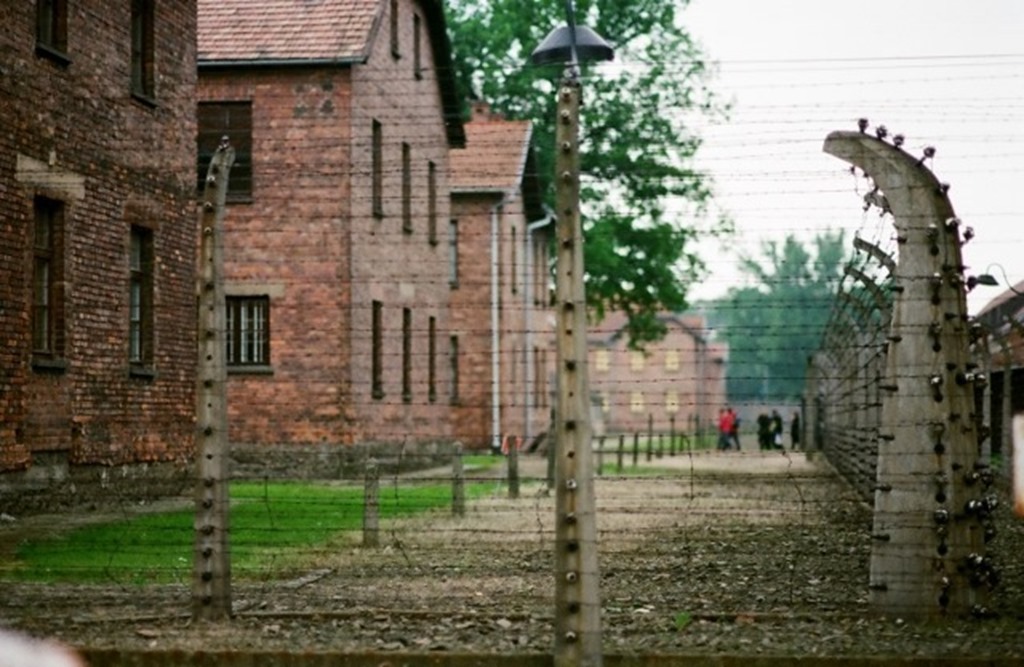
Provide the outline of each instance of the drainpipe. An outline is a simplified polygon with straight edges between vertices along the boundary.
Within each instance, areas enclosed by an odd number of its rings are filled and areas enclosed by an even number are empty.
[[[499,327],[500,323],[499,244],[499,226],[503,203],[499,203],[491,209],[491,344],[491,361],[492,371],[491,392],[492,450],[497,452],[500,448],[501,410],[500,400],[501,396],[500,373],[501,369],[500,358],[500,334]]]
[[[554,220],[552,213],[548,210],[546,216],[534,222],[527,224],[525,238],[526,245],[523,288],[524,302],[525,350],[524,354],[525,368],[525,394],[523,403],[525,407],[524,418],[524,443],[530,443],[533,437],[531,416],[535,408],[534,399],[535,394],[534,385],[541,380],[535,377],[535,366],[533,362],[533,314],[534,308],[532,290],[532,286],[534,274],[534,245],[532,241],[532,235],[534,231],[550,225]]]

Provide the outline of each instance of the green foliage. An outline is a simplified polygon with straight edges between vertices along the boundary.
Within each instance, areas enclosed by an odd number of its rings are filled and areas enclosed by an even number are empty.
[[[772,241],[762,244],[762,257],[741,257],[741,264],[745,273],[753,279],[754,285],[732,289],[726,297],[712,305],[713,324],[722,331],[729,345],[728,392],[730,400],[784,401],[799,398],[803,388],[807,359],[818,347],[823,329],[828,319],[847,253],[844,232],[819,233],[812,241],[811,250],[790,234],[782,244]]]
[[[655,316],[659,311],[685,311],[687,290],[705,267],[693,248],[696,237],[728,231],[726,220],[706,221],[712,191],[709,177],[691,166],[701,143],[693,128],[694,120],[723,117],[724,109],[707,87],[709,72],[704,54],[680,25],[680,14],[688,0],[667,3],[656,0],[578,0],[577,21],[594,29],[615,47],[615,63],[582,69],[581,192],[585,222],[588,302],[597,318],[617,309],[629,315],[628,335],[634,347],[665,335]],[[492,0],[486,3],[457,0],[448,6],[455,65],[465,98],[480,97],[510,118],[527,119],[534,122],[539,174],[549,202],[553,201],[555,90],[563,68],[529,66],[529,55],[551,29],[565,22],[563,2],[530,3],[526,11],[521,0]]]
[[[303,568],[318,550],[346,543],[346,534],[362,529],[363,487],[277,482],[273,483],[232,483],[231,488],[231,545],[232,571],[239,577],[280,576]],[[121,521],[86,526],[58,537],[32,540],[19,545],[16,562],[0,568],[1,577],[23,580],[48,581],[144,583],[188,580],[192,572],[193,526],[194,513],[191,509],[144,515]],[[428,484],[391,486],[381,480],[379,507],[381,519],[405,516],[451,505],[451,485]],[[478,497],[494,489],[493,483],[466,484],[466,498]]]
[[[682,631],[692,623],[693,617],[691,613],[685,612],[678,612],[673,617],[673,622],[677,631]]]

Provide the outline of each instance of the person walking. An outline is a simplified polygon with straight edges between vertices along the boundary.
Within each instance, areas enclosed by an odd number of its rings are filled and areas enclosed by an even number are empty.
[[[783,419],[777,410],[772,410],[771,421],[771,428],[772,444],[775,449],[784,449],[783,437],[784,427]]]
[[[794,412],[790,427],[791,447],[794,451],[800,449],[801,441],[801,425],[799,412]]]
[[[719,432],[718,447],[718,451],[724,451],[729,448],[733,422],[730,410],[726,408],[720,408],[718,428]]]
[[[732,421],[730,435],[731,444],[735,446],[736,451],[741,451],[741,447],[739,438],[740,418],[738,414],[731,408],[727,408],[732,417]]]
[[[771,419],[767,414],[762,412],[757,418],[757,428],[759,446],[761,450],[767,450],[771,448],[772,433],[771,432]]]

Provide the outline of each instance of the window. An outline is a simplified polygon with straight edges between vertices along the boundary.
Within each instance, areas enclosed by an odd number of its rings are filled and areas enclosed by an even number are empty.
[[[382,303],[378,301],[372,301],[372,339],[371,362],[371,391],[374,399],[381,399],[384,395],[382,379],[383,375],[383,354],[382,350],[383,338]]]
[[[604,349],[596,350],[595,365],[597,372],[607,372],[610,367],[610,358],[609,351]]]
[[[399,0],[390,0],[390,45],[392,56],[396,58],[400,58],[399,23]]]
[[[55,56],[63,62],[67,62],[66,52],[67,48],[67,0],[37,0],[37,52],[46,55]]]
[[[601,394],[600,397],[601,409],[602,413],[607,414],[611,412],[611,401],[610,397],[606,394]]]
[[[130,231],[129,258],[129,361],[132,366],[151,366],[153,362],[153,339],[154,248],[152,231],[141,227],[133,226]]]
[[[437,233],[437,173],[436,164],[432,161],[428,161],[428,242],[432,245],[438,244]]]
[[[449,222],[449,283],[451,288],[454,289],[458,287],[459,279],[459,229],[458,220],[452,218]]]
[[[533,347],[533,353],[534,375],[533,398],[535,408],[544,405],[545,371],[540,347]]]
[[[372,140],[371,195],[372,199],[371,203],[373,215],[379,218],[384,216],[383,205],[383,147],[382,124],[375,119],[372,124]]]
[[[411,146],[407,143],[402,142],[402,182],[401,186],[402,208],[402,228],[405,233],[411,233],[413,229],[412,226],[412,208],[411,204],[412,188],[411,165]]]
[[[436,317],[430,316],[428,322],[428,399],[430,403],[436,402]]]
[[[459,340],[458,336],[452,335],[450,339],[449,361],[450,367],[450,399],[452,403],[457,403],[459,399]]]
[[[31,317],[33,353],[40,357],[53,359],[62,357],[64,352],[63,257],[64,203],[41,196],[34,199],[33,261],[32,272],[32,312]]]
[[[413,16],[413,63],[414,77],[417,79],[423,79],[423,72],[421,54],[421,20],[418,14]]]
[[[270,362],[270,324],[269,319],[270,311],[269,296],[255,296],[237,297],[227,296],[226,301],[226,358],[228,366],[268,366]]]
[[[513,225],[511,228],[511,243],[510,254],[511,252],[509,282],[511,286],[511,290],[512,294],[517,294],[517,279],[516,270],[518,258],[517,255],[517,246],[518,242],[517,233],[517,228]]]
[[[630,407],[631,412],[636,413],[644,413],[645,405],[643,392],[636,391],[631,392]]]
[[[155,96],[154,47],[154,0],[132,0],[131,11],[131,90],[133,94],[151,99]]]
[[[665,371],[678,371],[680,366],[679,352],[675,349],[668,349],[665,354]]]
[[[541,359],[540,364],[541,372],[539,376],[541,379],[540,389],[541,393],[541,403],[542,407],[548,407],[550,392],[548,387],[551,380],[549,372],[548,351],[546,348],[541,351]]]
[[[253,188],[252,141],[252,110],[250,102],[201,102],[198,106],[198,151],[197,180],[198,192],[202,193],[205,186],[205,181],[210,162],[222,138],[226,136],[235,152],[235,161],[230,171],[227,193],[227,200],[237,202],[251,201]]]
[[[677,391],[666,391],[665,396],[665,409],[668,414],[676,414],[679,409],[679,396]]]
[[[410,402],[412,398],[411,363],[412,345],[412,316],[411,309],[407,308],[403,308],[402,313],[402,396],[404,402]]]
[[[514,389],[518,379],[517,374],[519,363],[519,351],[517,347],[513,347],[509,352],[510,359],[509,368],[509,377],[508,382],[512,390],[511,392],[511,404],[515,405],[518,392]]]
[[[541,236],[533,239],[534,247],[533,256],[536,258],[533,263],[534,279],[534,288],[533,301],[535,305],[540,306],[551,301],[548,286],[548,246],[546,237]]]
[[[645,366],[645,354],[641,351],[630,351],[630,369],[635,372],[643,371]]]

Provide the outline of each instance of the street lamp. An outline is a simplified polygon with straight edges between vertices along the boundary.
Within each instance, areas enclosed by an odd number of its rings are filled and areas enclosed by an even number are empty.
[[[555,158],[557,256],[556,261],[557,387],[554,447],[556,512],[555,531],[555,614],[554,663],[556,667],[582,666],[599,667],[602,661],[598,558],[594,497],[589,387],[587,371],[586,316],[582,225],[580,211],[579,111],[580,107],[579,60],[611,60],[614,50],[592,30],[576,25],[572,0],[566,0],[567,24],[551,32],[530,56],[534,64],[566,63],[566,68],[558,89]]]
[[[1000,284],[997,278],[988,271],[993,267],[998,268],[1002,274],[1004,280],[1008,289],[1016,295],[1020,296],[1024,294],[1016,289],[1007,276],[1005,270],[1001,265],[993,263],[988,266],[985,273],[976,276],[972,276],[967,279],[968,287],[970,289],[977,285],[996,286]]]

